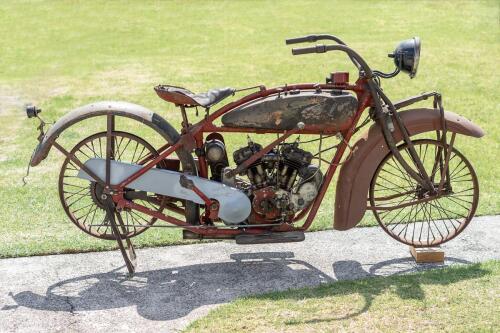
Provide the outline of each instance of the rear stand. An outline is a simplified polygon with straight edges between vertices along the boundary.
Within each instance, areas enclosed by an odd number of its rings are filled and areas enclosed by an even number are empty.
[[[111,227],[119,248],[124,260],[129,273],[129,276],[133,276],[136,268],[136,258],[137,258],[133,244],[129,238],[124,238],[127,246],[126,249],[123,243],[122,234],[126,234],[126,229],[121,216],[120,213],[115,211],[115,206],[111,198],[108,195],[106,208],[107,214]],[[119,229],[116,222],[118,219]],[[119,232],[121,228],[122,233]],[[117,217],[117,219],[114,218]]]
[[[119,211],[117,211],[110,192],[105,194],[107,216],[111,226],[114,235],[128,270],[130,277],[134,274],[136,266],[136,254],[131,240],[125,236],[125,240],[127,245],[127,250],[124,246],[122,236],[127,234],[127,229],[124,224]],[[106,166],[105,189],[111,189],[111,160],[114,160],[115,144],[112,133],[115,129],[115,120],[114,115],[108,113],[107,118],[106,145]],[[118,221],[120,227],[119,229],[116,220]]]
[[[444,263],[444,252],[440,246],[428,247],[420,247],[416,248],[410,245],[410,252],[414,259],[416,263]]]

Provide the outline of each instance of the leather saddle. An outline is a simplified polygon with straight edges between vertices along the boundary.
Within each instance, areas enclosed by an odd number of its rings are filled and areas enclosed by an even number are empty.
[[[227,87],[225,88],[212,89],[207,92],[195,94],[187,89],[181,87],[166,85],[159,85],[154,88],[159,97],[166,101],[187,107],[201,106],[202,107],[207,108],[218,103],[229,96],[234,94],[235,89]]]

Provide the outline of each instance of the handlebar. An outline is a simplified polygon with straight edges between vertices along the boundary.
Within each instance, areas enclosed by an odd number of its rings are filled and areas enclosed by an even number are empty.
[[[335,36],[326,34],[321,34],[319,35],[309,35],[301,37],[291,38],[285,40],[285,41],[287,45],[300,43],[309,42],[316,42],[320,40],[332,40],[342,45],[346,45],[341,39]]]
[[[292,55],[298,55],[314,53],[324,53],[330,51],[341,51],[347,54],[353,63],[359,70],[363,70],[366,76],[370,79],[374,74],[368,65],[360,55],[348,46],[342,44],[340,45],[317,45],[314,47],[296,48],[292,49]]]
[[[292,49],[292,54],[295,55],[299,55],[313,53],[323,53],[327,52],[327,50],[326,45],[318,45],[314,47],[296,48]]]
[[[366,74],[370,77],[372,76],[372,71],[363,59],[355,51],[351,49],[339,38],[333,35],[325,34],[318,35],[309,35],[301,37],[291,38],[285,40],[287,45],[292,44],[307,42],[315,42],[321,40],[331,40],[336,42],[341,45],[318,45],[314,47],[296,48],[292,49],[292,55],[299,55],[313,53],[324,53],[333,50],[339,50],[345,52],[348,56],[354,65],[360,70],[364,70]]]
[[[287,45],[300,43],[309,42],[316,42],[317,40],[316,35],[310,35],[306,36],[300,37],[286,39],[285,42]]]

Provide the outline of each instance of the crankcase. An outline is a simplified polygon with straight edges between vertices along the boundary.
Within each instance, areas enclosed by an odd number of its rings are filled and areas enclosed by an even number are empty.
[[[226,224],[237,224],[244,221],[249,215],[251,211],[251,204],[249,199],[244,193],[237,189],[217,182],[194,176],[184,175],[189,179],[193,181],[195,186],[201,190],[206,196],[219,202],[219,210],[218,215]],[[204,204],[204,201],[194,192],[180,185],[180,176],[184,174],[175,171],[153,168],[126,186],[128,188],[155,193],[171,197],[187,200],[200,204]],[[115,161],[111,161],[111,177],[110,181],[111,185],[117,185],[141,169],[142,165],[131,164]],[[105,179],[106,159],[93,158],[86,161],[84,164],[101,179]],[[84,171],[80,170],[78,174],[79,178],[86,179],[90,181],[94,181],[94,179]]]

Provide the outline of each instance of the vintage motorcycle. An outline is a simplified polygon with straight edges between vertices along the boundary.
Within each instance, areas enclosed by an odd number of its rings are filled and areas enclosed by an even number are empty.
[[[184,239],[234,239],[239,245],[304,241],[304,231],[310,227],[336,171],[339,166],[334,213],[334,229],[346,230],[358,225],[366,210],[371,210],[383,230],[396,240],[415,247],[435,246],[450,240],[463,231],[474,215],[479,199],[478,181],[472,165],[454,146],[456,134],[480,138],[484,134],[481,128],[459,115],[444,110],[440,93],[429,92],[393,103],[381,89],[381,79],[391,78],[403,71],[413,78],[416,74],[420,56],[420,41],[418,37],[401,42],[390,56],[397,67],[391,74],[373,70],[357,52],[333,35],[310,35],[286,40],[286,44],[330,40],[332,44],[292,49],[293,55],[339,51],[347,55],[359,72],[356,83],[349,83],[349,72],[332,72],[324,83],[291,84],[269,89],[262,85],[242,89],[224,88],[197,94],[177,86],[159,85],[154,88],[159,97],[176,105],[182,114],[182,126],[180,134],[161,116],[141,106],[124,102],[97,102],[73,110],[60,119],[46,132],[39,108],[30,104],[26,109],[28,117],[40,119],[38,143],[30,162],[33,167],[45,159],[53,146],[65,156],[59,178],[59,192],[62,205],[72,222],[85,232],[101,239],[116,240],[130,273],[135,271],[136,254],[130,239],[151,227],[158,219],[168,222],[166,226],[183,228]],[[71,125],[100,116],[107,130],[90,135],[68,150],[56,141]],[[276,134],[276,139],[264,146],[249,138],[247,144],[231,153],[235,165],[230,165],[223,133]],[[123,117],[138,121],[137,126],[148,126],[164,139],[165,144],[157,149],[140,136],[116,128],[116,120]],[[247,90],[253,92],[212,112],[211,108],[226,98]],[[192,108],[204,109],[203,119],[195,124],[189,122],[187,111]],[[375,122],[357,142],[350,144],[351,136],[371,120]],[[429,98],[433,99],[433,107],[399,110]],[[317,151],[306,150],[300,136],[314,136],[307,144],[317,144]],[[325,149],[324,143],[328,137],[338,141]],[[323,157],[327,150],[335,152],[329,161]],[[364,122],[359,120],[366,109],[370,110]]]

